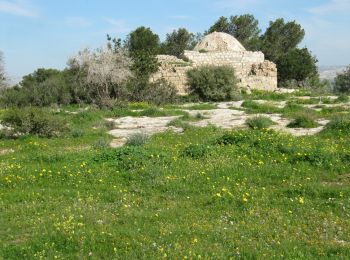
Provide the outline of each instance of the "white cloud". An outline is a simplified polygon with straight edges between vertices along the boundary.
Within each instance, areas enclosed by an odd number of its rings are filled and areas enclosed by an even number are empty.
[[[83,17],[78,17],[79,16],[75,17],[67,17],[65,20],[65,24],[70,26],[73,27],[88,27],[92,24],[91,23],[88,19]]]
[[[0,0],[0,12],[18,16],[29,17],[33,18],[38,16],[38,14],[30,5],[27,1],[21,0],[12,0],[14,1],[6,0]]]
[[[127,33],[127,32],[131,31],[131,29],[127,22],[125,20],[121,19],[105,18],[104,20],[113,27],[113,29],[112,27],[113,32],[118,33]]]
[[[348,15],[350,12],[350,1],[348,0],[330,0],[328,3],[315,7],[309,9],[308,11],[313,14],[318,15],[323,15],[330,14],[332,15],[339,14],[339,13]]]

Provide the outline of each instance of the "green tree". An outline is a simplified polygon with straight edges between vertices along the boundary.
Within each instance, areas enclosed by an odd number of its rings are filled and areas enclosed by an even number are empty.
[[[266,58],[271,61],[277,63],[280,58],[291,50],[296,48],[300,42],[304,39],[305,33],[300,24],[299,24],[294,21],[288,22],[286,23],[283,18],[281,18],[269,23],[270,24],[263,36],[261,38],[261,49],[264,53]]]
[[[3,56],[1,50],[0,52],[0,89],[6,86],[6,80],[4,68],[3,61]]]
[[[345,70],[345,71],[337,75],[337,76],[335,79],[335,85],[334,89],[337,93],[341,93],[350,94],[350,66],[348,66]]]
[[[253,15],[249,14],[244,14],[246,15],[236,16],[231,16],[230,20],[233,28],[233,36],[242,43],[245,48],[252,51],[255,51],[259,49],[260,42],[260,38],[259,38],[261,31],[259,27],[259,23],[258,21]]]
[[[160,40],[158,35],[152,32],[150,28],[147,28],[142,26],[130,33],[126,41],[126,45],[132,55],[136,54],[140,52],[147,52],[154,55],[158,54],[160,46]]]
[[[185,50],[188,50],[193,48],[195,43],[195,35],[189,32],[184,28],[179,28],[181,29],[175,30],[169,34],[167,34],[165,42],[162,45],[162,53],[179,57],[180,58]]]
[[[259,23],[257,19],[253,15],[249,14],[245,14],[238,16],[232,16],[228,18],[221,16],[215,23],[206,33],[206,34],[214,32],[222,32],[227,33],[235,37],[239,41],[240,41],[245,48],[249,50],[258,50],[260,43],[260,38],[259,38],[261,31],[259,27]]]
[[[38,84],[42,83],[50,78],[51,78],[60,74],[60,71],[55,69],[50,69],[40,68],[28,75],[24,76],[20,84],[23,88],[30,88],[37,84]]]
[[[233,32],[231,24],[228,18],[221,16],[209,29],[209,30],[205,32],[205,34],[209,34],[215,32],[222,32],[227,33],[233,35]]]
[[[295,80],[300,83],[308,78],[312,77],[318,74],[317,67],[317,59],[311,53],[307,48],[299,49],[296,48],[289,51],[278,59],[277,64],[279,76],[278,79],[280,83],[285,82],[289,80]]]

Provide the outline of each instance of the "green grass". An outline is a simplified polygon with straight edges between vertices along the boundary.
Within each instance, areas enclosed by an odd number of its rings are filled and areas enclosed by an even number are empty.
[[[274,104],[266,103],[262,104],[251,100],[247,100],[243,102],[242,107],[245,108],[248,113],[255,113],[253,114],[260,113],[264,113],[268,114],[279,113],[281,112],[281,109],[273,105]]]
[[[157,259],[161,258],[224,259],[230,258],[263,259],[348,259],[350,255],[350,217],[350,142],[348,118],[334,119],[323,133],[314,136],[296,137],[268,130],[250,130],[226,131],[213,127],[202,128],[188,127],[183,134],[167,132],[154,136],[141,146],[127,146],[117,149],[107,147],[111,137],[106,134],[108,126],[103,123],[105,117],[132,113],[127,109],[116,109],[112,111],[92,110],[76,115],[60,113],[69,123],[71,131],[59,138],[40,138],[32,136],[0,140],[0,253],[0,259],[114,259]],[[167,114],[181,114],[177,111],[166,111]],[[82,133],[77,133],[75,129],[81,129]],[[300,108],[287,110],[294,112]]]
[[[308,114],[315,117],[316,119],[317,115],[317,112],[314,110],[310,108],[305,107],[299,104],[297,104],[293,101],[289,101],[286,106],[282,109],[281,110],[282,115],[285,117],[289,118],[293,118],[301,114]]]
[[[217,106],[215,104],[209,103],[200,103],[202,104],[198,104],[188,107],[186,107],[186,109],[191,110],[208,110],[217,109]]]
[[[271,92],[265,91],[253,90],[251,94],[247,95],[245,95],[246,98],[258,100],[264,100],[277,101],[281,101],[286,100],[292,95],[290,94],[286,94]]]

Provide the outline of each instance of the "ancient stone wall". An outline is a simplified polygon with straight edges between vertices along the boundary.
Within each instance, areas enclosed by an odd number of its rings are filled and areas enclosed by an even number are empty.
[[[150,78],[154,81],[161,78],[165,78],[170,83],[174,84],[180,95],[184,95],[188,93],[186,84],[187,82],[186,72],[194,68],[207,65],[220,66],[232,66],[235,70],[236,76],[239,82],[239,86],[243,88],[273,91],[277,89],[277,71],[276,66],[274,63],[264,60],[264,54],[260,52],[227,52],[217,53],[213,52],[207,53],[203,53],[192,51],[186,51],[185,55],[190,61],[186,62],[173,56],[163,55],[159,55],[158,59],[161,65],[159,71]]]
[[[160,67],[158,72],[151,76],[151,81],[155,81],[159,79],[164,78],[170,83],[171,83],[175,86],[177,90],[179,95],[185,95],[188,93],[186,84],[187,82],[187,78],[186,74],[189,70],[193,69],[192,62],[186,62],[174,56],[162,55],[158,55],[157,58],[160,63]]]

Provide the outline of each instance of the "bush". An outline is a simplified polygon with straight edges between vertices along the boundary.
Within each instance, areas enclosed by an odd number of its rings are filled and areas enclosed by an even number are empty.
[[[157,105],[170,104],[176,102],[177,98],[177,92],[175,86],[169,83],[163,78],[158,80],[154,82],[149,82],[147,78],[147,80],[140,80],[137,78],[133,78],[135,79],[130,80],[128,86],[128,95],[127,100],[134,102],[145,102]]]
[[[187,75],[188,77],[188,81],[187,83],[190,89],[191,94],[199,97],[203,101],[220,101],[231,100],[234,96],[237,91],[237,81],[235,75],[234,69],[230,67],[226,66],[221,66],[217,67],[213,66],[205,66],[188,71]]]
[[[16,109],[18,108],[7,110],[3,115],[1,123],[12,130],[13,136],[20,135],[36,135],[40,137],[52,137],[57,136],[65,130],[66,126],[65,122],[61,118],[54,116],[49,112],[38,108],[34,108],[30,107],[31,108]]]
[[[344,72],[337,75],[337,76],[335,80],[335,84],[334,88],[335,92],[340,93],[350,93],[350,66],[348,66]]]
[[[292,128],[313,128],[318,127],[318,123],[317,123],[312,115],[306,114],[303,114],[299,115],[291,122],[287,125],[287,127]]]
[[[209,148],[209,147],[205,145],[201,144],[192,144],[185,148],[182,154],[183,156],[190,157],[193,159],[199,159],[203,157],[208,154]]]
[[[350,101],[350,99],[348,95],[345,95],[343,94],[339,96],[335,101],[337,103],[345,103]]]
[[[97,149],[104,149],[110,147],[110,140],[106,138],[102,138],[104,137],[100,138],[96,141],[95,142],[93,145],[94,148]]]
[[[273,125],[274,125],[274,123],[270,118],[262,116],[257,116],[246,120],[246,123],[250,128],[255,129],[265,129]]]
[[[134,134],[129,137],[128,138],[126,144],[128,146],[141,146],[145,144],[149,139],[149,136],[145,134],[141,133],[138,133]]]
[[[339,116],[331,120],[327,125],[325,129],[325,131],[332,131],[332,130],[344,132],[344,133],[348,134],[350,130],[350,116],[348,116],[342,115],[344,116]]]

